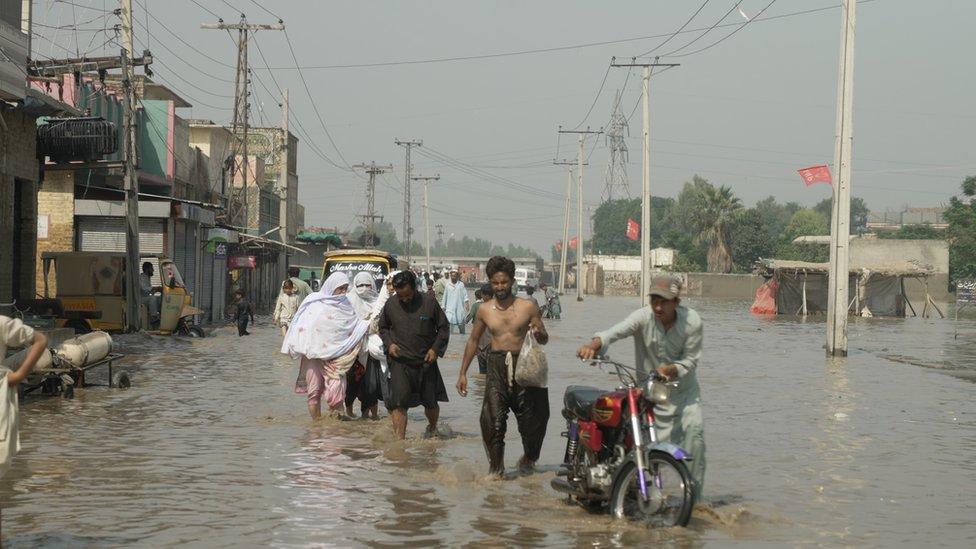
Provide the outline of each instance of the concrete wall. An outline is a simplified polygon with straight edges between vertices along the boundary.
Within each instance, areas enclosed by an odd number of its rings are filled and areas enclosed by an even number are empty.
[[[763,284],[764,280],[761,276],[749,274],[688,273],[684,273],[685,281],[684,294],[688,296],[702,297],[754,299],[756,290]]]
[[[948,243],[943,240],[905,240],[889,239],[859,238],[850,240],[851,269],[858,269],[866,265],[883,265],[894,261],[899,263],[910,262],[938,273],[948,273],[949,263],[949,250]]]
[[[34,268],[36,251],[37,195],[38,163],[35,156],[36,124],[34,116],[26,116],[19,111],[0,108],[6,130],[0,133],[0,302],[10,302],[16,291],[20,299],[34,298],[35,283]],[[20,208],[15,207],[15,197],[19,191],[21,198]],[[21,229],[18,235],[14,233],[14,228],[19,222]],[[18,267],[15,273],[15,262]]]
[[[44,176],[44,180],[38,193],[38,215],[46,217],[48,230],[46,239],[38,235],[35,279],[38,293],[43,293],[44,283],[44,276],[41,256],[45,252],[62,252],[74,250],[74,171],[47,171]],[[53,274],[50,283],[51,296],[55,293]]]

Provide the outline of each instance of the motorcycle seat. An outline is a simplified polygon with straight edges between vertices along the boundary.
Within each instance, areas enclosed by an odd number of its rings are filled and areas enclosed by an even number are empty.
[[[564,394],[564,409],[570,414],[579,419],[586,420],[590,420],[593,405],[597,399],[607,393],[607,390],[585,386],[574,386],[568,386]]]

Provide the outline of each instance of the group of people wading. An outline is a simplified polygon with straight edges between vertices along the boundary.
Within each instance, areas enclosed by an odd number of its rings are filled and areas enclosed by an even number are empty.
[[[420,281],[412,271],[393,272],[385,280],[385,290],[377,291],[373,274],[359,272],[352,281],[342,272],[331,273],[320,288],[299,302],[289,296],[279,300],[274,321],[283,327],[284,340],[280,350],[300,362],[295,392],[306,395],[311,418],[321,418],[323,399],[333,417],[353,416],[353,402],[360,399],[363,417],[377,418],[378,400],[383,400],[389,412],[396,439],[405,439],[408,408],[424,406],[427,423],[424,437],[436,437],[440,403],[449,400],[438,362],[447,349],[452,325],[464,326],[462,315],[474,323],[460,365],[456,389],[462,397],[468,396],[468,368],[476,356],[484,362],[485,386],[480,423],[491,475],[504,474],[504,447],[509,411],[515,414],[523,448],[519,471],[531,471],[540,454],[550,415],[547,387],[521,387],[512,374],[528,333],[542,346],[550,340],[536,300],[515,297],[515,262],[495,255],[485,264],[489,284],[480,289],[476,307],[468,307],[466,292],[454,276],[444,291],[456,286],[459,294],[450,298],[451,315],[446,314],[438,294],[442,288]],[[616,340],[633,336],[638,348],[638,369],[681,381],[681,391],[673,404],[656,408],[656,423],[664,439],[690,450],[695,459],[692,471],[698,496],[704,476],[704,439],[696,371],[702,344],[702,323],[696,312],[679,304],[680,280],[662,275],[650,281],[651,306],[640,309],[615,326],[599,334],[576,352],[580,359],[590,359]]]

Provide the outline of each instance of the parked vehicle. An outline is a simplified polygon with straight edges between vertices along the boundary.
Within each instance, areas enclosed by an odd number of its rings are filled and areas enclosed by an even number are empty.
[[[515,276],[516,290],[525,290],[526,287],[530,286],[536,288],[539,286],[539,282],[538,273],[533,269],[520,267],[515,269]]]
[[[692,479],[684,462],[693,458],[685,450],[671,443],[658,441],[654,427],[654,404],[666,401],[674,383],[666,383],[655,375],[639,382],[637,377],[647,377],[634,369],[605,358],[595,360],[593,364],[613,366],[623,385],[614,391],[582,386],[570,386],[565,390],[563,414],[567,421],[567,442],[563,466],[551,483],[552,487],[585,505],[597,509],[605,507],[612,516],[634,520],[658,527],[686,526],[689,521],[693,504]]]

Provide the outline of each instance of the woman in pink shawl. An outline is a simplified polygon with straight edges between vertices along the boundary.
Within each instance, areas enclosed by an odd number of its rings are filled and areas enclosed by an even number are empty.
[[[369,328],[369,323],[361,319],[345,294],[349,286],[348,275],[336,271],[326,279],[320,290],[308,296],[302,303],[295,315],[283,342],[281,352],[300,360],[300,370],[295,389],[297,394],[307,394],[309,413],[313,419],[321,418],[321,402],[324,397],[330,409],[330,415],[341,417],[346,387],[346,374],[355,362],[363,344]]]

